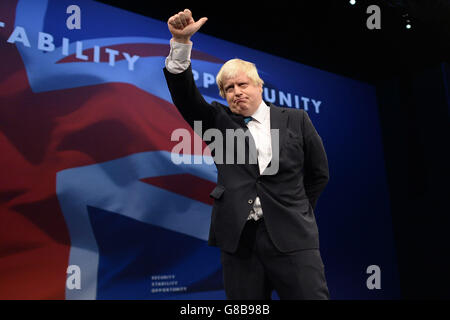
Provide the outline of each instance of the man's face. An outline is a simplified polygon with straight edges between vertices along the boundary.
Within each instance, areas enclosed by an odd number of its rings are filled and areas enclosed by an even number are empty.
[[[245,116],[249,116],[253,114],[258,108],[262,101],[262,85],[257,85],[243,72],[237,74],[237,76],[233,78],[229,78],[225,80],[223,88],[224,88],[225,96],[230,108],[233,113],[238,114]]]

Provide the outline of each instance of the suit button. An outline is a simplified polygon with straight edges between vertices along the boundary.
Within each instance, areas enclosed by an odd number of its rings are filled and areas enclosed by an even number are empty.
[[[248,201],[249,204],[252,204],[253,202],[252,198],[251,200],[250,198]]]

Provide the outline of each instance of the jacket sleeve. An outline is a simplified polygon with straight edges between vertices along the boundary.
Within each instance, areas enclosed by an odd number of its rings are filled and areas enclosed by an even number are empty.
[[[321,138],[314,127],[307,113],[303,111],[303,122],[302,120],[303,128],[304,150],[305,157],[304,160],[304,182],[305,190],[311,205],[315,209],[318,199],[328,182],[329,178],[329,172],[327,156]]]
[[[206,102],[196,86],[193,76],[191,64],[189,67],[183,72],[176,74],[171,73],[165,68],[163,70],[170,93],[174,104],[184,118],[193,129],[194,127],[194,121],[202,121],[202,127],[204,131],[214,126],[214,121],[217,110]]]

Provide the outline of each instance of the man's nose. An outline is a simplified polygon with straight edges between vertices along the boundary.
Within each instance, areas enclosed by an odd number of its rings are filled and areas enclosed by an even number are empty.
[[[242,93],[242,89],[238,86],[236,86],[234,90],[234,94],[237,96],[240,96]]]

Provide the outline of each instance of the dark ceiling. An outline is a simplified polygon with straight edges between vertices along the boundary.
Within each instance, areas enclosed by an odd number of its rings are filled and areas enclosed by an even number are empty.
[[[210,1],[208,5],[192,4],[167,1],[167,5],[155,4],[132,0],[122,1],[104,0],[99,2],[108,4],[159,20],[166,21],[172,15],[188,7],[193,13],[195,19],[205,16],[209,19],[200,32],[322,69],[372,83],[385,78],[416,71],[445,61],[449,62],[450,52],[450,0],[403,0],[367,1],[357,0],[355,5],[351,5],[348,0],[307,1],[285,2],[280,1],[262,2],[250,6],[238,1],[226,2],[216,2]],[[381,30],[369,30],[366,25],[366,20],[371,15],[365,12],[370,4],[377,4],[381,10]],[[410,19],[412,28],[406,29],[406,19]]]

